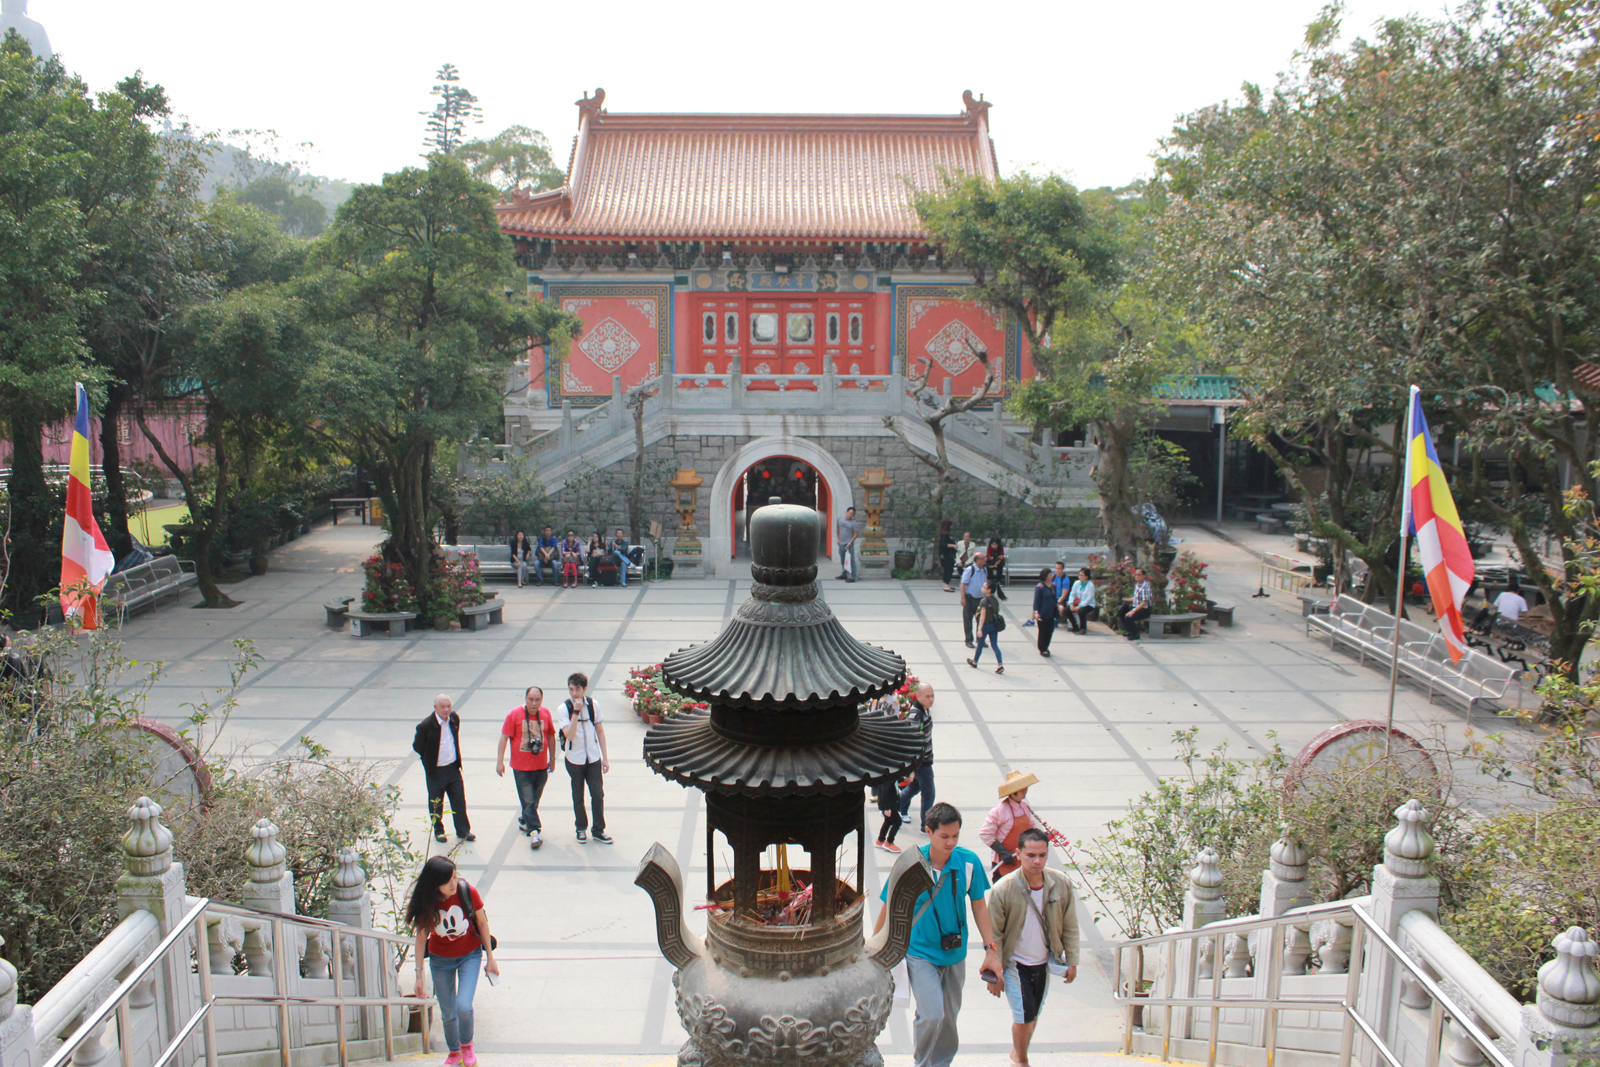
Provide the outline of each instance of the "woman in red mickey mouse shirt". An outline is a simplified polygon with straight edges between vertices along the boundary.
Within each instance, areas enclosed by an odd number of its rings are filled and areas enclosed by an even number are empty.
[[[416,996],[427,996],[421,962],[426,955],[432,975],[448,1052],[444,1064],[472,1067],[478,1062],[473,1049],[473,1001],[480,966],[494,977],[500,973],[493,954],[493,940],[480,893],[458,877],[455,862],[440,854],[426,861],[414,886],[405,916],[406,923],[416,932]]]

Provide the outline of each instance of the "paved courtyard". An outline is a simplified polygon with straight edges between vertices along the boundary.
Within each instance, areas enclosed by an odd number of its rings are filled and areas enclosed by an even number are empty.
[[[222,613],[167,607],[130,619],[123,633],[130,656],[166,665],[148,700],[151,715],[178,722],[202,689],[225,684],[235,639],[252,639],[264,663],[244,681],[223,745],[256,754],[290,749],[308,735],[340,756],[373,758],[403,790],[415,842],[435,848],[427,832],[422,772],[410,749],[412,730],[440,691],[452,696],[462,716],[467,798],[478,842],[449,846],[466,874],[487,896],[506,980],[497,988],[479,986],[477,1046],[503,1062],[550,1062],[566,1056],[603,1057],[592,1062],[667,1062],[684,1037],[672,1005],[671,969],[655,950],[652,908],[633,880],[638,858],[656,840],[675,852],[691,890],[705,883],[701,795],[655,777],[640,759],[645,727],[628,712],[620,691],[628,669],[714,635],[749,592],[750,580],[673,581],[610,589],[497,588],[506,601],[505,624],[482,632],[357,639],[323,625],[323,600],[360,591],[359,564],[378,536],[370,526],[325,527],[273,553],[270,574],[229,587],[242,606]],[[1007,769],[1026,769],[1042,779],[1029,797],[1040,814],[1076,842],[1090,838],[1160,777],[1178,772],[1170,739],[1175,729],[1197,726],[1202,750],[1226,740],[1237,753],[1266,750],[1272,732],[1290,752],[1336,722],[1383,715],[1387,676],[1305,636],[1297,600],[1281,592],[1256,600],[1257,561],[1246,545],[1191,528],[1179,532],[1209,564],[1212,595],[1237,604],[1234,628],[1209,627],[1200,639],[1130,644],[1097,626],[1087,638],[1059,632],[1052,660],[1038,657],[1026,619],[1031,581],[1011,591],[1004,676],[965,666],[957,598],[933,582],[822,582],[828,603],[854,635],[900,652],[914,674],[936,685],[936,792],[966,813],[969,845]],[[493,773],[498,724],[531,683],[557,697],[572,670],[586,670],[609,735],[613,769],[607,779],[607,821],[615,846],[575,842],[565,773],[553,776],[541,808],[546,844],[533,853],[517,830],[514,787]],[[1113,1047],[1120,1030],[1101,953],[1117,927],[1084,902],[1085,953],[1077,984],[1053,987],[1034,1045],[1039,1064]],[[1009,1043],[1009,1013],[969,975],[961,1062],[1004,1064]],[[1396,713],[1400,725],[1461,739],[1465,714],[1402,685]],[[893,1065],[910,1062],[909,1011],[896,1011],[881,1046]],[[893,857],[869,849],[865,889],[875,899]],[[903,830],[901,842],[926,840]]]

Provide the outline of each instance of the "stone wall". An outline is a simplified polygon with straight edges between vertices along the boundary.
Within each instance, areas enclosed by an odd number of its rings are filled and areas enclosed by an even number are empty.
[[[668,531],[676,527],[676,512],[672,510],[672,493],[664,484],[678,468],[693,468],[706,482],[699,492],[698,524],[703,538],[708,530],[711,488],[718,471],[743,447],[758,437],[754,435],[679,435],[666,438],[646,448],[647,482],[643,522],[655,519]],[[925,498],[934,481],[934,471],[916,457],[899,438],[887,435],[810,438],[833,456],[853,483],[869,468],[884,468],[896,487],[889,490],[885,529],[892,539],[908,540],[931,537],[931,532],[913,528],[907,520],[908,500],[897,510],[896,493]],[[632,483],[633,460],[631,456],[603,468],[583,473],[551,497],[551,510],[560,531],[571,525],[584,537],[598,527],[608,533],[618,526],[627,527],[626,497]],[[1065,524],[1099,524],[1093,509],[1051,509],[1056,515],[1046,517],[1000,489],[957,469],[951,501],[960,503],[957,512],[981,516],[1005,512],[1007,540],[1063,537]],[[863,502],[860,488],[852,483],[853,504],[860,508]],[[1082,512],[1067,517],[1062,511]]]

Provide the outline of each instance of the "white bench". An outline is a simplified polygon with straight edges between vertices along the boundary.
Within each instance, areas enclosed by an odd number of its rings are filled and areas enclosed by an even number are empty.
[[[498,598],[493,598],[481,604],[459,608],[458,614],[459,621],[463,630],[484,630],[490,625],[502,624],[504,601]]]
[[[185,586],[198,583],[194,562],[171,556],[163,556],[112,574],[104,582],[100,596],[102,602],[126,612],[150,604],[169,594],[177,598]]]
[[[349,621],[352,637],[363,637],[381,628],[388,635],[392,637],[397,633],[403,635],[409,627],[410,622],[418,617],[414,612],[373,613],[350,608],[346,614]]]
[[[1403,619],[1399,625],[1399,670],[1425,688],[1431,701],[1435,692],[1442,692],[1465,701],[1469,714],[1477,702],[1503,700],[1511,684],[1516,681],[1516,669],[1471,649],[1465,651],[1459,663],[1451,662],[1443,634]],[[1313,615],[1305,618],[1308,635],[1314,631],[1328,635],[1331,648],[1342,643],[1356,650],[1363,663],[1368,654],[1384,667],[1394,664],[1395,620],[1388,612],[1341,594],[1328,615]]]
[[[516,570],[511,560],[509,544],[461,544],[444,546],[447,553],[453,555],[471,554],[477,556],[480,574],[484,579],[495,578],[516,579]],[[643,580],[643,550],[641,546],[634,546],[630,551],[629,580]],[[535,560],[530,558],[527,570],[529,579],[535,580]],[[586,554],[581,566],[582,575],[587,578],[587,557]],[[559,575],[559,562],[555,568]]]
[[[1200,637],[1202,624],[1208,616],[1203,612],[1161,615],[1152,615],[1148,617],[1148,636],[1152,639],[1165,639],[1171,637]],[[1166,629],[1169,625],[1175,628],[1171,633]]]

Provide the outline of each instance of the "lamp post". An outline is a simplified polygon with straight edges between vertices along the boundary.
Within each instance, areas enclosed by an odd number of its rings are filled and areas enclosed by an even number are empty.
[[[705,480],[691,468],[679,469],[667,483],[674,491],[674,507],[679,515],[680,524],[674,541],[673,554],[675,569],[691,569],[699,566],[702,552],[695,520],[698,490]]]
[[[895,483],[887,476],[885,469],[867,469],[857,482],[864,492],[864,506],[867,516],[867,523],[862,540],[860,554],[863,566],[887,566],[889,551],[883,536],[882,515],[885,504],[885,491]]]

